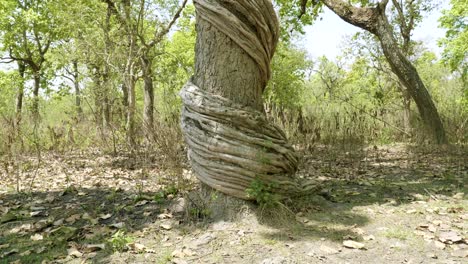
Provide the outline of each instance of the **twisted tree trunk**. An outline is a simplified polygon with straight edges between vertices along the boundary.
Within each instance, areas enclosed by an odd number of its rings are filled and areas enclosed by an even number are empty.
[[[194,0],[197,13],[196,28],[197,32],[195,74],[182,90],[181,95],[184,104],[182,113],[181,124],[189,150],[189,156],[194,173],[202,182],[215,189],[229,195],[244,199],[255,199],[247,195],[246,189],[250,187],[253,181],[258,180],[272,187],[272,191],[287,195],[304,190],[304,186],[297,182],[293,175],[297,167],[297,158],[292,148],[287,142],[285,134],[277,127],[268,123],[263,107],[262,94],[270,77],[270,63],[277,44],[279,31],[277,18],[270,0],[241,0],[237,1],[223,0]]]

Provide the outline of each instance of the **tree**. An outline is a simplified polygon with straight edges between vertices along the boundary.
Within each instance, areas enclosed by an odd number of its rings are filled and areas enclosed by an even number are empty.
[[[379,40],[384,54],[394,73],[398,76],[399,80],[402,84],[406,88],[416,104],[422,119],[425,125],[432,135],[436,143],[443,144],[448,142],[443,124],[436,107],[430,95],[420,77],[416,69],[408,59],[397,43],[392,25],[389,22],[386,12],[386,8],[389,1],[384,0],[375,4],[370,3],[366,1],[361,2],[364,7],[357,7],[347,2],[340,0],[322,0],[318,5],[323,4],[345,21],[353,25],[361,28],[375,35]],[[303,19],[307,7],[316,5],[314,1],[301,0],[301,5],[304,6],[299,13],[299,19]],[[402,27],[402,32],[407,33],[412,29],[411,24],[406,27]],[[310,14],[306,17],[312,16]]]
[[[123,85],[127,99],[126,105],[127,109],[127,122],[126,126],[128,143],[132,146],[136,146],[135,135],[136,93],[136,85],[139,78],[143,78],[144,98],[143,123],[147,136],[153,133],[154,89],[152,73],[154,53],[154,47],[161,42],[171,29],[176,22],[189,0],[184,0],[179,8],[177,8],[171,20],[167,22],[158,19],[158,15],[151,14],[151,12],[159,12],[163,9],[173,9],[178,6],[178,1],[168,1],[168,3],[163,1],[127,0],[120,1],[110,0],[106,1],[113,15],[115,15],[123,30],[125,38],[123,41],[126,44],[123,50],[125,54],[123,72]],[[161,9],[155,11],[158,7]],[[145,18],[152,17],[152,19]]]
[[[195,75],[182,89],[181,96],[184,104],[182,112],[182,127],[186,141],[189,147],[189,155],[194,172],[203,183],[217,190],[236,197],[246,199],[255,199],[245,192],[253,182],[258,181],[271,187],[274,192],[291,194],[300,188],[293,174],[297,167],[297,159],[283,132],[267,122],[263,105],[262,95],[271,75],[270,64],[279,38],[279,27],[277,18],[271,2],[267,0],[216,1],[194,0],[197,13],[197,36],[195,54]]]
[[[466,0],[451,0],[451,9],[443,11],[443,15],[439,20],[442,27],[447,28],[446,37],[440,41],[440,45],[444,47],[443,58],[445,62],[449,65],[452,71],[456,71],[460,73],[464,82],[466,83],[466,78],[468,71],[468,61],[467,57],[468,43],[468,31],[467,22],[468,12]],[[467,91],[467,98],[468,96],[468,89]]]
[[[34,79],[32,113],[33,119],[36,123],[39,118],[39,91],[41,87],[44,68],[46,61],[46,56],[53,42],[60,38],[60,25],[57,25],[56,12],[59,8],[58,4],[54,1],[43,1],[35,0],[21,1],[5,0],[0,6],[0,29],[3,39],[3,47],[8,53],[8,59],[16,61],[22,61],[32,73]]]

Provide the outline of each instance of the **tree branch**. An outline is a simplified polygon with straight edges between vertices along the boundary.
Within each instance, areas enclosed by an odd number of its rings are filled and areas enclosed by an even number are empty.
[[[342,19],[351,24],[373,33],[376,31],[376,22],[378,14],[378,8],[368,8],[364,7],[360,8],[356,7],[349,3],[341,0],[321,0],[324,4]],[[389,0],[383,0],[378,6],[386,6]]]
[[[149,48],[153,47],[155,45],[161,41],[163,37],[167,34],[180,16],[188,1],[189,0],[184,0],[184,1],[175,14],[172,20],[167,26],[166,28],[159,32],[156,31],[153,39],[148,45]]]

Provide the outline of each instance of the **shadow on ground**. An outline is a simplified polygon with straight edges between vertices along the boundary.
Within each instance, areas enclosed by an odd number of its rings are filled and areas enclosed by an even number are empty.
[[[358,240],[363,239],[356,228],[367,225],[372,219],[355,209],[364,206],[384,204],[395,207],[417,201],[443,200],[460,193],[467,193],[468,157],[466,149],[456,149],[431,151],[405,148],[369,149],[360,148],[354,151],[318,148],[314,151],[306,153],[299,175],[317,181],[317,190],[309,196],[287,200],[278,207],[267,209],[251,206],[260,223],[275,231],[261,234],[267,239],[285,241],[289,240],[324,239],[338,242],[348,238]],[[65,260],[76,248],[80,253],[91,256],[93,262],[103,261],[117,250],[121,250],[138,235],[151,235],[156,244],[161,242],[168,233],[188,234],[197,228],[209,228],[211,212],[201,206],[182,211],[174,208],[178,200],[176,190],[172,188],[160,191],[139,193],[122,191],[109,188],[69,188],[63,192],[38,192],[27,194],[9,194],[0,196],[0,209],[4,209],[0,222],[0,263],[9,263],[19,260],[23,263],[39,263],[43,260]],[[170,259],[170,252],[154,252],[154,262],[164,262]]]

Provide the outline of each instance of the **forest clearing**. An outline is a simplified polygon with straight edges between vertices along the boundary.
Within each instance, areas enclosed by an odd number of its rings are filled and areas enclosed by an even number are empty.
[[[254,263],[269,264],[316,263],[465,263],[468,259],[468,163],[467,0],[452,0],[441,3],[429,0],[316,1],[300,0],[1,0],[0,5],[0,263]],[[329,12],[359,30],[342,38],[337,57],[312,56],[304,41],[307,30]],[[438,48],[415,37],[429,15],[438,15],[435,27],[446,34],[435,41]]]

